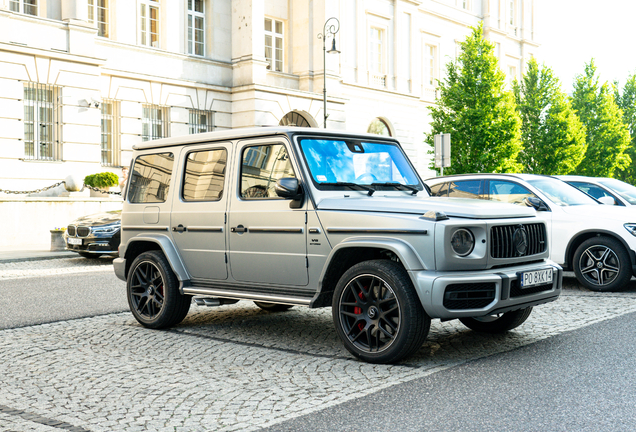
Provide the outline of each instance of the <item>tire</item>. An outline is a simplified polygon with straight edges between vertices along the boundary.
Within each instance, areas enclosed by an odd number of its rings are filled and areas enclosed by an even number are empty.
[[[190,310],[191,296],[181,295],[178,288],[179,284],[177,279],[163,253],[159,251],[148,251],[138,256],[132,263],[127,280],[127,296],[130,309],[136,320],[145,327],[156,329],[168,328],[181,322]]]
[[[412,354],[420,348],[429,331],[431,319],[425,312],[416,293],[410,278],[402,266],[392,261],[384,260],[374,260],[356,264],[344,273],[337,284],[333,297],[332,314],[337,333],[342,340],[346,349],[357,358],[372,363],[394,363]]]
[[[473,318],[460,318],[460,321],[467,327],[472,330],[479,332],[494,334],[504,333],[517,327],[524,323],[530,315],[532,311],[532,306],[524,309],[508,312],[502,314]]]
[[[266,311],[271,312],[281,312],[286,311],[293,307],[293,305],[282,304],[263,302],[258,301],[254,301],[254,304],[260,308]]]
[[[94,259],[99,258],[102,254],[97,253],[79,252],[78,253],[79,255],[87,259]]]
[[[577,248],[573,258],[573,267],[577,280],[585,287],[596,292],[615,291],[625,289],[632,276],[631,263],[628,253],[620,242],[610,237],[600,236],[591,238],[585,241]]]

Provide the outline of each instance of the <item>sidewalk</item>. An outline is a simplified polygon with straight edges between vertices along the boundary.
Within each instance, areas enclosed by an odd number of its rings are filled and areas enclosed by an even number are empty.
[[[60,251],[54,252],[43,250],[19,250],[17,251],[0,251],[0,263],[17,262],[25,261],[44,260],[63,258],[79,257],[78,253],[67,251]]]

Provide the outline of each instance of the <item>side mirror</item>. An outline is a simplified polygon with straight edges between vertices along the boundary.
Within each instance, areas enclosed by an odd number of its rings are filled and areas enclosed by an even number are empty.
[[[282,178],[277,181],[275,187],[275,191],[278,196],[283,198],[292,199],[292,201],[290,204],[290,208],[301,208],[303,203],[304,197],[304,193],[300,184],[297,178]]]
[[[604,196],[597,199],[601,204],[608,205],[615,205],[617,204],[615,200],[615,199],[610,196]]]
[[[540,199],[536,197],[528,197],[524,199],[528,205],[532,207],[537,211],[549,211],[549,209],[545,203]]]

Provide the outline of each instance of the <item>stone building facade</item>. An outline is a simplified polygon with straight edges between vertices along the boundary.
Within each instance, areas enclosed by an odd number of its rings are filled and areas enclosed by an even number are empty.
[[[421,175],[429,175],[427,149],[422,143],[429,120],[428,107],[436,101],[436,82],[444,72],[444,65],[456,57],[458,45],[481,20],[488,38],[495,43],[501,67],[511,77],[519,77],[527,60],[536,53],[534,0],[0,0],[0,190],[29,190],[49,185],[72,175],[82,176],[108,170],[120,175],[122,167],[129,165],[132,145],[149,139],[241,127],[285,124],[324,127],[323,87],[326,79],[327,128],[388,134],[399,138]],[[340,53],[324,53],[334,45]]]

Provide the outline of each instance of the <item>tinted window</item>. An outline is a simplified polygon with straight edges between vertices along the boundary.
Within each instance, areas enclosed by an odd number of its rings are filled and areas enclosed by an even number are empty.
[[[449,183],[449,187],[448,196],[453,197],[465,198],[478,199],[483,199],[483,189],[481,180],[465,180],[463,181],[454,181]]]
[[[535,195],[525,187],[517,183],[509,181],[491,180],[489,182],[489,196],[491,200],[496,201],[527,206],[530,206],[525,199],[528,197],[534,197]]]
[[[572,185],[576,187],[580,190],[597,199],[607,196],[614,198],[613,196],[600,187],[593,184],[580,182],[568,182]]]
[[[208,201],[219,200],[223,194],[224,181],[227,158],[227,151],[224,149],[216,149],[214,150],[199,151],[189,153],[186,162],[182,194],[184,201]]]
[[[431,196],[438,197],[444,197],[448,196],[448,183],[439,183],[441,184],[434,185],[430,187],[431,191]]]
[[[599,182],[617,193],[624,199],[633,205],[636,205],[636,187],[622,181],[614,179],[599,179]]]
[[[135,160],[130,178],[130,187],[128,193],[129,202],[134,203],[158,203],[165,202],[168,193],[174,162],[174,157],[172,153],[161,153],[159,154],[150,154],[140,156]]]
[[[248,147],[243,151],[241,175],[241,198],[263,198],[278,197],[275,191],[275,187],[276,181],[282,178],[294,178],[296,177],[286,149],[283,145],[265,145]]]

